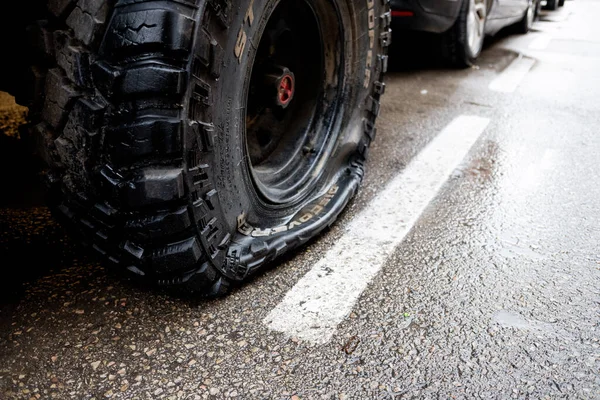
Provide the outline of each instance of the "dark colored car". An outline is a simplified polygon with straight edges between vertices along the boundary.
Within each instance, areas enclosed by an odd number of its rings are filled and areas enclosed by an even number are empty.
[[[415,30],[442,34],[443,41],[443,54],[453,64],[457,66],[470,66],[480,54],[485,36],[494,34],[504,27],[515,25],[519,32],[527,33],[532,26],[540,1],[536,0],[391,0],[394,33],[398,34],[403,29]]]

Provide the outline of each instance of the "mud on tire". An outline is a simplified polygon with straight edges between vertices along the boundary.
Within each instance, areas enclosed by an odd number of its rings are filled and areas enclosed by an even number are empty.
[[[369,146],[376,134],[375,122],[384,85],[391,19],[387,0],[178,0],[49,0],[49,18],[29,27],[38,51],[38,64],[32,69],[33,92],[30,117],[38,151],[49,167],[46,174],[54,211],[75,234],[117,268],[155,284],[215,295],[225,293],[232,283],[242,281],[279,256],[309,240],[333,222],[359,187]],[[289,71],[297,91],[278,99],[281,71]],[[274,103],[289,99],[289,108]]]

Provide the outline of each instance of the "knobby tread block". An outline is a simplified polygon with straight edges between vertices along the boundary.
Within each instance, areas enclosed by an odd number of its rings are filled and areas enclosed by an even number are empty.
[[[109,60],[114,60],[124,56],[130,57],[148,52],[179,53],[187,54],[190,49],[195,24],[192,19],[173,10],[157,9],[151,9],[116,14],[106,35],[102,51],[102,56]]]
[[[42,112],[44,120],[49,123],[52,127],[57,128],[60,126],[68,114],[70,103],[77,98],[81,96],[80,92],[67,80],[65,79],[63,71],[57,68],[55,68],[48,71],[45,84],[46,91],[46,95]]]
[[[74,44],[68,32],[62,31],[55,31],[53,40],[55,52],[56,62],[62,69],[65,73],[69,81],[82,88],[90,88],[92,83],[90,72],[90,56],[88,52]]]
[[[93,65],[92,69],[94,77],[98,87],[106,97],[130,97],[136,95],[172,95],[170,96],[182,95],[186,89],[186,72],[181,69],[172,67],[159,62],[155,62],[151,64],[135,65],[124,69],[113,67],[104,62],[98,62]]]
[[[120,165],[125,165],[130,163],[136,159],[153,155],[165,155],[176,154],[181,151],[182,141],[182,121],[174,119],[153,119],[141,120],[132,125],[124,125],[108,128],[105,134],[105,142],[110,156],[115,164]]]
[[[183,198],[185,194],[183,171],[181,168],[157,167],[148,167],[137,170],[124,175],[114,170],[110,166],[106,165],[100,171],[101,180],[104,193],[115,201],[124,206],[131,208],[153,205],[174,201]]]
[[[124,187],[123,195],[128,206],[133,207],[137,207],[168,202],[182,198],[185,194],[183,178],[183,170],[180,168],[167,168],[149,167],[137,172],[127,183]]]
[[[187,207],[181,207],[173,211],[160,211],[151,215],[129,218],[125,224],[125,228],[130,234],[143,240],[148,240],[178,233],[184,231],[192,226],[192,222]]]
[[[64,15],[66,12],[74,7],[77,1],[78,0],[48,0],[48,9],[51,14],[57,17]]]
[[[170,244],[164,247],[152,251],[151,260],[153,270],[160,274],[161,273],[170,273],[176,271],[184,266],[194,265],[200,260],[202,259],[203,254],[202,247],[195,236],[184,240]]]
[[[67,25],[71,28],[76,38],[87,46],[91,45],[95,42],[99,41],[103,32],[103,28],[109,15],[111,2],[106,0],[79,0],[76,6],[66,20]]]

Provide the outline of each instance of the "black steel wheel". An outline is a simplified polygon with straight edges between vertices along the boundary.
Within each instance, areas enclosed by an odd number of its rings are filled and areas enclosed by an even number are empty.
[[[336,48],[336,43],[332,40],[339,34],[341,27],[335,9],[327,7],[314,7],[312,2],[304,0],[283,0],[273,12],[261,37],[252,67],[252,75],[248,92],[246,123],[246,143],[250,170],[254,186],[262,201],[271,204],[286,204],[302,198],[311,191],[326,165],[321,162],[331,152],[332,127],[336,121],[330,117],[337,114],[341,105],[342,83],[345,78],[339,69],[326,72],[325,65],[339,65],[343,54],[324,50]]]

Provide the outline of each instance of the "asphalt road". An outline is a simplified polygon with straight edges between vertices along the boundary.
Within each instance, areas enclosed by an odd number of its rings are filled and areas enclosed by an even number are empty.
[[[489,41],[476,67],[465,70],[446,70],[415,46],[398,53],[391,72],[364,185],[338,223],[307,246],[225,298],[210,301],[179,299],[131,285],[107,272],[87,254],[79,252],[42,204],[32,168],[18,141],[2,136],[0,219],[1,302],[0,307],[0,399],[160,399],[242,398],[247,399],[558,398],[600,398],[600,76],[600,2],[575,0],[557,12],[546,12],[527,36],[503,34]],[[307,280],[320,260],[327,260],[363,219],[396,233],[361,271],[369,272],[344,295],[328,299],[345,312],[328,315],[313,313],[308,320],[332,327],[317,339],[301,328],[288,325],[275,310],[295,311],[304,319],[307,310],[285,299],[305,295],[321,302],[314,281]],[[4,96],[0,108],[5,132],[20,115]],[[457,157],[438,159],[439,173],[426,173],[438,148],[447,148]],[[386,195],[405,188],[406,209],[385,201]],[[390,212],[390,228],[377,219],[374,203]],[[452,139],[473,128],[469,121],[478,123],[469,143]],[[357,258],[366,244],[356,240]],[[403,212],[415,217],[404,222]],[[405,225],[394,227],[395,218]]]

